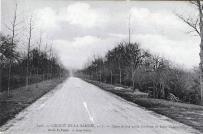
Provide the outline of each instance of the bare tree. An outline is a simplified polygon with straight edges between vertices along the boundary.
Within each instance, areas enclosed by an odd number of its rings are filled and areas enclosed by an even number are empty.
[[[125,47],[125,61],[127,62],[129,73],[130,71],[132,85],[134,92],[135,90],[135,81],[136,69],[141,65],[142,61],[145,56],[145,52],[141,52],[143,51],[139,48],[139,44],[137,43],[132,44],[132,43],[130,44],[126,44]]]
[[[118,66],[119,74],[119,84],[122,84],[122,79],[123,75],[122,77],[123,67],[125,62],[123,58],[125,57],[122,55],[125,55],[124,43],[122,42],[118,45],[119,46],[115,48],[113,52],[115,56],[115,60]]]
[[[50,61],[53,61],[53,50],[52,49],[53,41],[51,42],[50,51],[50,56],[49,54]],[[52,62],[50,62],[50,79],[52,78],[53,70],[52,72],[53,65],[52,67]]]
[[[110,72],[110,83],[113,84],[113,76],[114,64],[114,60],[112,56],[111,51],[108,51],[107,55],[106,56],[107,61],[106,62],[108,69]]]
[[[10,32],[11,30],[12,35],[11,33],[11,45],[14,46],[14,38],[15,40],[17,30],[20,30],[16,28],[18,27],[17,26],[21,23],[17,23],[17,8],[18,6],[16,2],[14,13],[13,20],[11,22],[11,27],[10,27],[6,25],[7,28]],[[12,63],[12,59],[10,57],[9,62],[9,67],[8,71],[9,69],[8,74],[8,87],[7,92],[8,90],[8,96],[10,93],[10,86],[11,72]]]
[[[32,15],[29,19],[29,24],[28,22],[29,27],[28,25],[29,31],[28,40],[27,55],[27,59],[26,74],[26,87],[28,87],[29,83],[29,75],[30,77],[29,70],[29,64],[30,54],[31,42],[33,27],[33,19]]]
[[[40,34],[38,46],[38,51],[40,52],[41,51],[42,39],[42,31],[40,29]],[[36,71],[38,78],[39,76],[39,69],[37,67],[37,73]],[[38,63],[39,66],[41,64],[39,60]]]
[[[200,62],[199,66],[200,70],[200,80],[201,96],[201,100],[203,103],[203,10],[202,12],[203,8],[203,4],[201,0],[198,0],[194,1],[189,2],[194,5],[195,5],[195,6],[198,10],[198,14],[199,14],[197,18],[193,19],[195,18],[187,17],[188,18],[181,16],[183,15],[177,15],[179,18],[189,26],[191,27],[193,31],[189,31],[192,32],[196,32],[200,38],[201,39],[200,44],[200,52],[199,54],[200,58]]]

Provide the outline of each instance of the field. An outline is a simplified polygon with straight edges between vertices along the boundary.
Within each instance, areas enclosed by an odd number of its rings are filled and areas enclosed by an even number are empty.
[[[14,117],[15,117],[15,115],[28,106],[36,100],[45,94],[53,89],[59,84],[63,82],[64,78],[60,78],[62,79],[55,79],[44,81],[42,82],[29,85],[28,88],[24,87],[19,88],[14,90],[11,90],[9,98],[6,91],[0,94],[0,126],[2,125],[8,120]]]
[[[203,132],[203,106],[174,102],[169,101],[160,99],[147,98],[146,96],[138,92],[139,93],[131,93],[133,92],[129,90],[123,91],[125,90],[115,90],[115,86],[114,85],[102,83],[97,81],[87,80],[86,81],[99,87],[105,90],[115,94],[129,101],[137,104],[143,107],[153,111],[159,114],[161,114],[173,119],[184,124],[191,126]]]

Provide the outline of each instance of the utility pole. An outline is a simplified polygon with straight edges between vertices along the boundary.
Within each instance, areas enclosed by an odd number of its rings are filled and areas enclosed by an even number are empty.
[[[131,42],[131,14],[129,14],[128,22],[128,26],[129,38],[129,45]]]

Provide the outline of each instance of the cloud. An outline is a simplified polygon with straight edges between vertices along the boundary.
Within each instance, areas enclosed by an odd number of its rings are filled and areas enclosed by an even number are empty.
[[[163,56],[180,65],[184,65],[185,68],[191,68],[198,65],[199,61],[199,46],[198,44],[199,40],[195,38],[189,39],[191,38],[188,38],[184,40],[172,40],[163,35],[145,34],[146,35],[139,34],[141,35],[135,35],[134,34],[133,39],[137,41],[141,44],[141,47],[150,50],[152,53],[157,54]]]
[[[36,19],[35,18],[36,22],[36,26],[37,24],[41,29],[45,29],[56,28],[59,26],[56,24],[57,20],[57,16],[54,10],[50,7],[46,7],[42,9],[39,9],[35,11],[34,12]]]
[[[141,46],[153,52],[164,56],[179,64],[184,64],[188,69],[195,65],[198,65],[199,59],[198,52],[199,54],[199,40],[184,33],[190,29],[173,14],[172,9],[158,8],[155,10],[149,6],[141,5],[143,6],[138,6],[135,4],[130,5],[130,7],[126,7],[118,3],[97,4],[89,2],[69,2],[69,5],[64,4],[61,8],[45,7],[37,10],[38,16],[39,17],[38,21],[52,38],[54,41],[54,46],[62,62],[68,67],[81,67],[93,54],[103,55],[118,42],[128,39],[128,15],[131,14],[131,19],[132,41],[140,42]],[[181,7],[173,4],[174,7]]]
[[[101,12],[98,11],[91,8],[89,4],[85,3],[78,2],[73,4],[72,4],[67,7],[66,13],[65,18],[66,16],[66,22],[67,20],[70,24],[77,25],[87,28],[96,27],[94,26],[99,26],[106,22],[107,18],[103,16]]]
[[[67,40],[55,40],[54,43],[54,48],[57,52],[62,62],[66,67],[71,68],[76,68],[74,67],[81,68],[87,61],[87,60],[92,58],[94,56],[92,55],[100,56],[104,56],[105,54],[108,50],[113,48],[116,44],[112,44],[112,42],[116,42],[114,38],[108,38],[102,39],[95,36],[87,36],[89,35],[82,37],[77,37],[72,40],[73,41]]]
[[[91,28],[95,27],[104,26],[108,21],[108,16],[104,14],[99,10],[91,8],[89,4],[87,3],[77,2],[69,5],[58,10],[56,10],[50,7],[46,7],[35,11],[34,12],[37,18],[37,23],[40,27],[44,29],[55,28],[62,22],[69,22],[67,23],[71,26],[72,25],[84,28]]]
[[[176,27],[181,28],[178,26],[183,24],[179,21],[178,21],[177,17],[169,12],[164,11],[160,12],[153,12],[146,8],[131,8],[130,12],[132,16],[133,20],[134,18],[135,23],[137,22],[143,25],[157,25],[161,27]]]
[[[132,22],[130,23],[133,23],[135,28],[135,33],[137,29],[137,32],[149,34],[149,33],[162,34],[166,35],[171,38],[176,39],[184,38],[183,34],[188,30],[188,29],[187,25],[180,20],[172,11],[168,11],[162,10],[158,12],[152,11],[146,8],[138,8],[134,7],[130,9],[131,19],[132,17]]]

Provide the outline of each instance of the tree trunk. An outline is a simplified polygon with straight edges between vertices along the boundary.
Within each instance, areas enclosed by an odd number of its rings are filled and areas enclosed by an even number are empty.
[[[165,86],[163,85],[161,85],[162,92],[162,96],[161,97],[165,99],[166,99],[165,95],[166,96],[165,90]]]
[[[199,0],[197,0],[197,2],[199,13],[199,17],[200,23],[199,21],[200,29],[200,36],[201,40],[200,45],[200,54],[199,52],[200,58],[200,62],[199,66],[200,70],[200,88],[201,92],[200,90],[201,94],[200,93],[201,97],[201,101],[203,104],[203,19],[202,21],[203,17],[202,8],[201,1]]]
[[[134,72],[132,66],[131,69],[131,79],[132,83],[133,93],[135,91],[135,87],[134,78]]]
[[[157,90],[156,85],[153,81],[153,98],[156,98],[157,95],[155,94],[157,94]]]
[[[11,64],[12,64],[10,59],[9,67],[8,78],[8,85],[7,94],[9,97],[10,93],[10,85],[11,73]]]
[[[111,76],[111,85],[113,80],[112,77],[112,71],[110,72]]]
[[[132,85],[133,83],[132,87],[133,85],[133,92],[135,92],[135,84],[134,79]]]
[[[201,101],[203,104],[203,39],[201,39],[200,50],[200,89],[201,91],[200,90],[201,94]]]
[[[0,65],[0,92],[2,92],[3,91],[2,86],[2,67]]]
[[[28,88],[29,82],[29,60],[27,60],[26,75],[26,88]]]
[[[201,92],[200,90],[201,94],[201,101],[203,104],[203,32],[201,29],[201,36],[202,34],[201,38],[200,47],[200,51],[199,56],[200,54],[200,66],[199,64],[200,70],[200,88]]]
[[[135,92],[135,85],[133,73],[132,72],[132,77],[131,78],[132,84],[133,92]]]
[[[122,82],[122,78],[121,69],[119,69],[120,74],[119,72],[119,79],[120,77],[119,81],[120,85]]]
[[[100,71],[100,82],[102,82],[102,76]]]
[[[119,65],[119,82],[121,85],[122,81],[122,74],[120,64]]]

